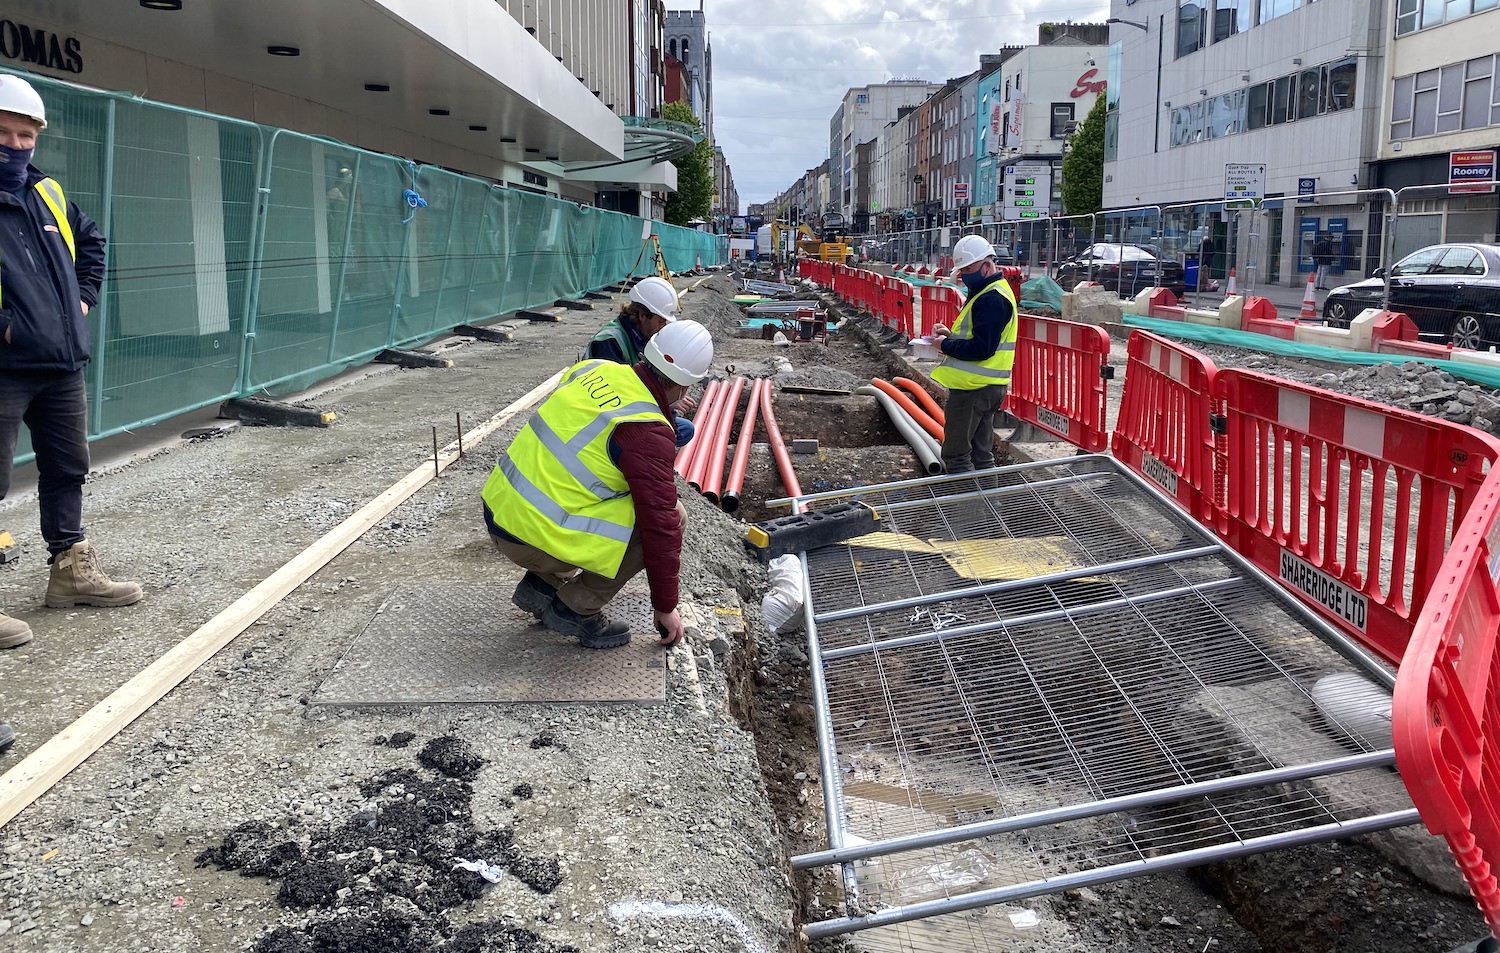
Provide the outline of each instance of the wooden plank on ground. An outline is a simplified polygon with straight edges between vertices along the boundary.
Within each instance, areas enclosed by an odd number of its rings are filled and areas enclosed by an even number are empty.
[[[0,777],[0,828],[84,761],[280,601],[458,458],[459,440],[438,452],[436,465],[425,463],[391,486],[156,660]],[[562,375],[560,370],[461,439],[462,446],[472,447],[549,394]]]

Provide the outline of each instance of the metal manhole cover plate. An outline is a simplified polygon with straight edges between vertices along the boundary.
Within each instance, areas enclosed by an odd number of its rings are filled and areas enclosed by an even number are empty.
[[[663,703],[665,699],[665,656],[650,628],[651,611],[645,590],[623,592],[607,608],[612,617],[631,622],[637,629],[630,645],[612,650],[586,650],[574,638],[547,630],[509,602],[511,585],[436,584],[391,595],[352,643],[312,699],[316,705],[378,706],[444,703]]]

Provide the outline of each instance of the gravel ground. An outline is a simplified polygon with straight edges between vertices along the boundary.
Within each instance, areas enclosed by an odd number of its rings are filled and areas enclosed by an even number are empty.
[[[493,555],[478,517],[477,497],[496,450],[517,420],[400,507],[0,831],[0,945],[9,950],[489,950],[782,949],[787,943],[791,902],[752,740],[729,714],[728,667],[734,657],[736,586],[754,584],[734,522],[695,505],[684,587],[700,608],[701,630],[672,654],[667,706],[447,706],[332,710],[306,702],[390,592],[426,582],[489,580],[509,592],[520,573]],[[450,434],[456,412],[473,428],[564,364],[614,309],[602,307],[552,325],[522,325],[513,344],[458,346],[453,370],[385,371],[324,395],[316,404],[340,414],[331,430],[242,428],[119,467],[90,481],[86,509],[92,536],[112,574],[143,581],[147,601],[128,609],[55,612],[40,607],[46,569],[34,541],[35,501],[12,500],[0,518],[28,545],[18,567],[0,574],[0,603],[34,626],[35,643],[0,655],[0,710],[21,736],[0,767],[6,769],[430,455],[432,425]],[[494,887],[444,861],[481,854],[505,872]]]
[[[822,884],[789,874],[787,856],[822,844],[805,645],[799,633],[769,634],[758,622],[764,572],[739,543],[744,527],[680,484],[690,524],[683,584],[700,626],[672,655],[666,706],[446,706],[344,710],[307,704],[320,683],[390,593],[424,583],[491,581],[508,591],[520,574],[493,555],[477,516],[478,489],[516,420],[401,506],[0,831],[0,947],[22,951],[255,950],[259,953],[338,951],[794,951],[793,924],[829,913]],[[35,502],[7,500],[0,521],[29,544],[18,568],[0,572],[0,604],[34,625],[37,642],[0,655],[0,711],[22,734],[0,769],[10,766],[430,455],[431,430],[479,424],[572,357],[613,305],[550,324],[520,324],[513,344],[456,346],[452,371],[379,371],[334,389],[315,402],[340,414],[329,431],[240,428],[110,469],[90,481],[86,511],[107,569],[146,585],[148,600],[131,609],[54,612],[40,607],[45,568],[34,544]],[[1331,845],[1030,901],[1041,925],[1007,939],[1006,949],[1154,951],[1447,950],[1481,932],[1471,901],[1431,890],[1367,845]],[[843,389],[900,368],[853,328],[824,344],[773,345],[734,336],[733,282],[718,276],[684,298],[685,312],[716,330],[718,364],[785,383]],[[818,436],[820,451],[797,461],[807,490],[910,476],[914,461],[857,398],[778,395],[786,436]],[[750,456],[744,512],[783,492],[763,443]],[[498,884],[450,867],[452,857],[488,860]],[[862,941],[832,941],[818,949],[879,949]]]

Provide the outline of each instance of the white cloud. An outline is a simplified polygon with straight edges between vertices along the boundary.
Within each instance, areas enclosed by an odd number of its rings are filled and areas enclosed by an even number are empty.
[[[940,5],[924,0],[713,0],[704,4],[713,54],[715,134],[729,161],[743,205],[772,199],[808,169],[819,165],[829,154],[829,123],[847,88],[912,77],[938,82],[966,75],[978,67],[980,53],[997,51],[1001,46],[1035,44],[1039,24],[1045,21],[1102,22],[1109,14],[1108,0],[952,0]],[[669,9],[698,9],[698,3],[672,0]]]

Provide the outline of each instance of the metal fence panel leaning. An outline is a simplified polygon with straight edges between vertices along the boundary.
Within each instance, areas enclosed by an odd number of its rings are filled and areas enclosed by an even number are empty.
[[[584,294],[656,268],[652,254],[641,254],[646,235],[658,234],[667,265],[674,272],[715,266],[725,258],[721,236],[582,205],[280,129],[28,75],[48,103],[50,123],[35,164],[59,179],[70,198],[99,223],[109,241],[108,271],[100,304],[89,313],[93,361],[88,371],[90,440],[141,427],[236,396],[289,394],[366,361],[387,347],[419,345],[454,327]],[[30,440],[23,431],[15,462],[31,460]]]

